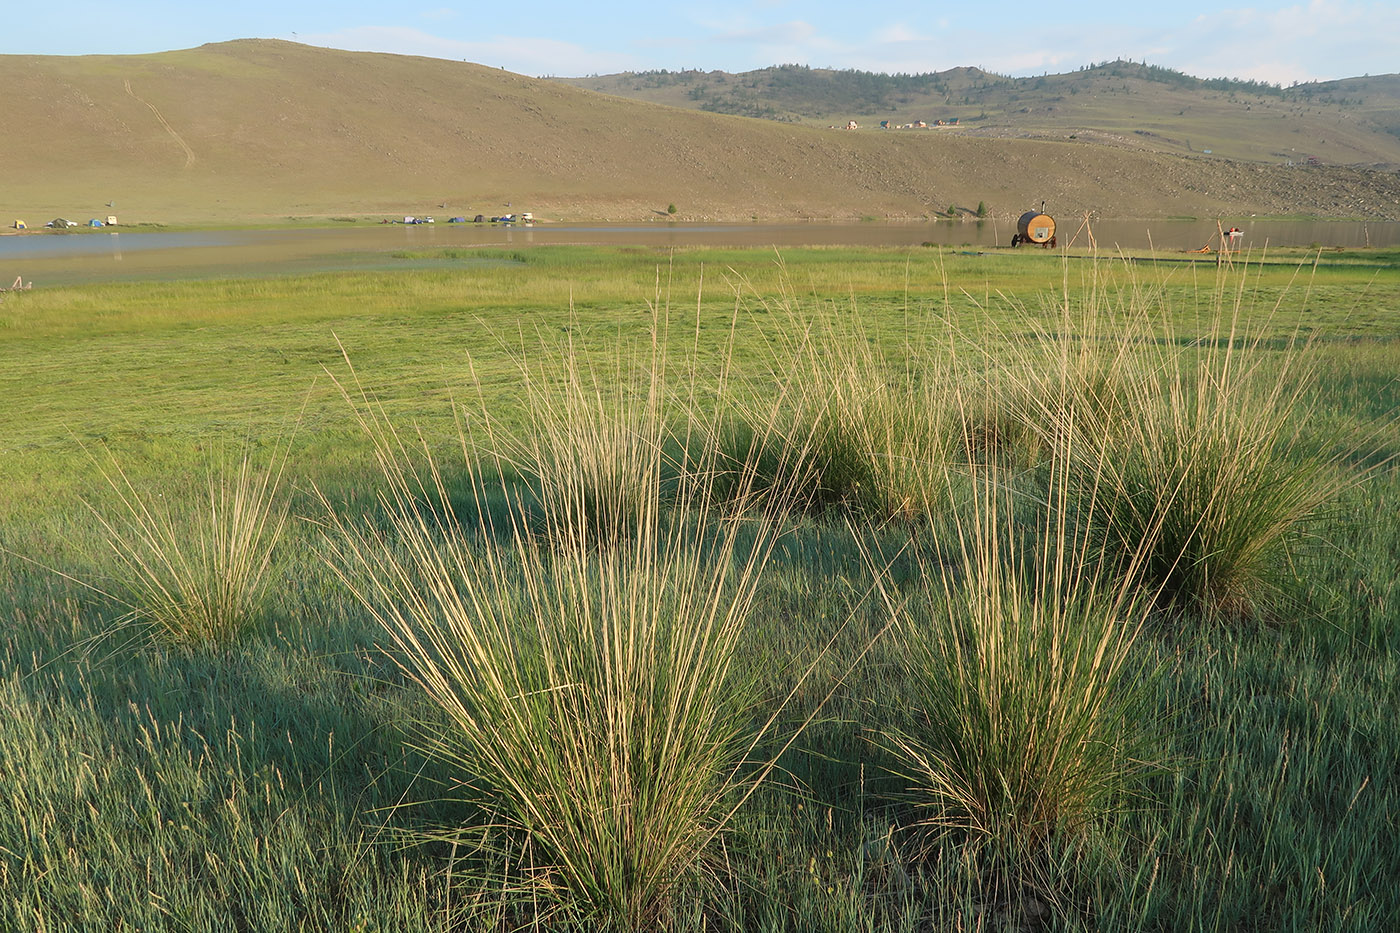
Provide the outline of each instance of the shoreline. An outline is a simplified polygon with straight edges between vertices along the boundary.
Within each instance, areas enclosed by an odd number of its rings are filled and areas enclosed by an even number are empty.
[[[212,220],[137,221],[93,228],[84,223],[65,229],[30,226],[26,229],[0,228],[0,237],[86,236],[119,233],[159,233],[303,230],[332,230],[399,226],[424,228],[489,229],[576,228],[581,227],[683,229],[721,227],[830,226],[834,227],[899,226],[959,227],[995,224],[1013,232],[1020,214],[999,211],[980,216],[899,215],[857,216],[766,215],[761,217],[705,216],[650,217],[581,216],[564,219],[536,214],[533,224],[438,220],[415,224],[403,224],[400,215],[369,213],[358,215],[291,216],[279,219],[251,216]],[[1375,224],[1383,225],[1400,223],[1400,219],[1342,215],[1240,213],[1148,215],[1111,215],[1089,211],[1090,225],[1111,224],[1259,223]],[[1077,226],[1085,219],[1085,212],[1047,211],[1061,219],[1062,227]]]

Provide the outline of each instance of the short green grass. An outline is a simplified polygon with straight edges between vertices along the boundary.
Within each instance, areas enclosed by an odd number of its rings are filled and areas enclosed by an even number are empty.
[[[1003,929],[1012,918],[1057,929],[1383,929],[1400,915],[1400,855],[1388,829],[1400,819],[1399,740],[1394,728],[1400,653],[1400,481],[1385,460],[1395,454],[1400,278],[1386,254],[1241,266],[1218,281],[1214,265],[960,256],[934,251],[536,251],[495,264],[377,274],[37,290],[0,305],[0,435],[5,473],[0,542],[0,927],[7,929],[500,929],[528,923],[532,914],[481,878],[509,879],[520,857],[417,839],[482,820],[453,766],[420,749],[423,726],[452,726],[385,650],[390,639],[326,562],[314,485],[370,539],[390,528],[374,448],[329,377],[346,378],[345,353],[395,426],[417,430],[443,464],[461,458],[461,426],[486,410],[499,431],[522,432],[530,420],[519,359],[568,340],[601,366],[621,340],[642,341],[667,318],[667,352],[750,388],[781,382],[792,315],[862,347],[860,379],[897,386],[938,348],[956,348],[955,389],[973,394],[1010,357],[1060,331],[1066,305],[1094,308],[1100,335],[1114,336],[1133,302],[1168,316],[1179,341],[1210,335],[1222,292],[1242,295],[1243,319],[1272,354],[1303,332],[1316,366],[1305,389],[1313,415],[1292,457],[1315,449],[1347,469],[1371,469],[1308,521],[1316,541],[1296,598],[1270,619],[1208,624],[1195,616],[1143,628],[1132,645],[1134,670],[1160,671],[1143,701],[1156,729],[1150,769],[1059,831],[1042,833],[1011,884],[991,884],[986,862],[965,835],[911,836],[919,817],[886,737],[908,733],[919,678],[900,642],[878,636],[889,616],[872,591],[878,577],[893,602],[957,588],[958,548],[942,518],[888,521],[844,509],[793,518],[760,577],[733,674],[780,720],[775,737],[815,715],[796,745],[760,744],[754,761],[782,752],[773,778],[743,804],[698,873],[677,878],[665,910],[675,929],[796,930]],[[269,453],[295,433],[284,481],[294,519],[276,544],[277,576],[254,620],[227,643],[175,644],[119,624],[128,607],[97,592],[121,573],[83,499],[107,510],[116,503],[83,447],[103,442],[141,495],[185,501],[207,494],[207,468],[236,443]],[[1013,457],[985,469],[1023,469]]]

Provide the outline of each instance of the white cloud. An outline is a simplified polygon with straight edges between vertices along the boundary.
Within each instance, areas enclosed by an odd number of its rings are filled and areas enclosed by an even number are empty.
[[[1310,0],[1310,2],[1271,10],[1249,7],[1202,14],[1174,35],[1173,67],[1203,76],[1235,76],[1280,83],[1395,71],[1400,64],[1395,43],[1400,33],[1400,7],[1386,3],[1362,3],[1351,0]]]
[[[1292,82],[1396,71],[1400,64],[1395,52],[1395,37],[1400,35],[1400,6],[1352,0],[1313,0],[1272,9],[1258,7],[1222,8],[1167,26],[1143,26],[1120,22],[1098,24],[1029,22],[994,32],[965,29],[943,31],[935,38],[925,38],[899,24],[880,27],[864,38],[837,44],[842,66],[889,71],[932,71],[960,65],[975,65],[998,73],[1025,75],[1072,70],[1095,62],[1125,58],[1148,62],[1203,77],[1237,77],[1287,85]]]
[[[1391,4],[1356,2],[1352,0],[1311,0],[1307,3],[1271,9],[1259,7],[1221,8],[1190,18],[1178,26],[1149,28],[1117,24],[1100,27],[1027,27],[1024,44],[1015,35],[1005,36],[999,45],[1003,50],[985,58],[988,69],[1011,74],[1033,74],[1042,71],[1061,71],[1100,61],[1127,58],[1176,69],[1200,77],[1235,77],[1284,84],[1300,81],[1396,71],[1400,62],[1395,53],[1395,36],[1400,36],[1400,9]]]
[[[726,42],[749,43],[762,45],[783,44],[787,45],[804,43],[816,37],[817,30],[811,23],[795,20],[761,27],[733,29],[710,37],[711,42]]]
[[[893,44],[911,42],[924,42],[931,41],[932,37],[914,30],[904,23],[898,23],[877,29],[874,35],[874,42],[884,44]]]
[[[315,44],[473,61],[529,74],[573,75],[657,68],[751,69],[781,63],[919,74],[970,64],[1003,74],[1024,75],[1066,71],[1101,61],[1128,58],[1207,77],[1239,77],[1281,83],[1396,71],[1395,37],[1400,35],[1400,4],[1370,0],[1304,0],[1286,6],[1214,7],[1195,16],[1188,0],[1179,17],[1158,17],[1156,24],[1140,24],[1127,14],[1100,22],[1076,20],[1072,14],[1047,21],[1038,14],[1008,14],[1009,20],[994,26],[989,13],[961,19],[911,13],[884,21],[873,9],[857,31],[829,18],[771,20],[777,15],[802,9],[802,5],[759,1],[740,8],[706,7],[701,20],[664,32],[611,28],[603,40],[566,40],[517,35],[450,38],[432,32],[447,32],[447,19],[455,17],[451,28],[461,34],[470,21],[448,6],[427,10],[422,17],[442,21],[426,30],[397,26],[364,27],[299,38]],[[612,49],[589,45],[588,41],[608,41]],[[538,29],[553,29],[554,23],[540,23]]]

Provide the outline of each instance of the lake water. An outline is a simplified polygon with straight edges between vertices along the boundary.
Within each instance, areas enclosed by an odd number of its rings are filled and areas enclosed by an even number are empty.
[[[479,246],[590,245],[644,245],[657,247],[728,246],[787,248],[805,246],[916,247],[925,244],[986,249],[1007,247],[1016,228],[1003,220],[906,223],[679,224],[494,226],[469,224],[393,225],[366,224],[324,229],[157,232],[90,230],[62,234],[36,232],[0,237],[0,287],[20,276],[39,285],[99,281],[291,274],[346,269],[403,268],[404,262],[392,256],[397,251]],[[1081,219],[1057,218],[1059,246],[1096,247],[1101,251],[1152,248],[1169,254],[1219,243],[1216,221],[1105,221],[1086,226]],[[1400,222],[1226,220],[1224,225],[1242,229],[1241,248],[1256,251],[1274,247],[1400,246]]]

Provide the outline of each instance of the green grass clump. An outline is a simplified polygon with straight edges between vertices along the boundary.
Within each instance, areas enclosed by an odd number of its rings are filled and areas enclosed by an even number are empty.
[[[142,493],[116,464],[104,474],[119,506],[110,514],[90,504],[116,563],[114,595],[130,608],[130,620],[150,628],[169,641],[189,645],[228,645],[258,621],[274,562],[272,558],[288,517],[288,504],[280,489],[284,457],[259,467],[245,454],[236,464],[213,469],[199,502],[186,506],[166,502],[161,494]]]
[[[1350,446],[1342,436],[1328,450],[1313,437],[1313,415],[1308,397],[1307,347],[1291,345],[1271,353],[1258,339],[1218,329],[1201,344],[1183,347],[1167,339],[1142,347],[1140,369],[1126,381],[1122,416],[1081,422],[1078,459],[1099,465],[1104,480],[1091,519],[1112,562],[1145,540],[1153,541],[1151,553],[1137,565],[1142,584],[1173,612],[1221,620],[1274,616],[1297,595],[1312,522],[1358,475],[1338,469]]]
[[[946,508],[951,449],[947,418],[948,404],[945,395],[950,389],[939,372],[925,373],[920,381],[905,377],[879,381],[868,378],[874,374],[848,371],[845,382],[836,388],[822,438],[838,450],[853,448],[859,458],[860,472],[848,471],[854,478],[848,497],[857,510],[879,521],[929,519]]]
[[[1093,520],[1114,558],[1149,534],[1154,542],[1151,558],[1140,567],[1143,584],[1174,612],[1221,619],[1240,619],[1274,615],[1295,595],[1309,522],[1352,480],[1337,471],[1334,464],[1311,454],[1298,433],[1302,424],[1295,400],[1236,382],[1227,371],[1216,370],[1193,377],[1171,373],[1159,396],[1132,407],[1135,417],[1107,442],[1101,458],[1109,477]]]
[[[1400,487],[1395,263],[1319,271],[1304,295],[1277,261],[1197,287],[1183,262],[1094,265],[1076,259],[810,249],[788,257],[785,274],[803,289],[803,315],[787,316],[769,252],[677,251],[673,287],[689,288],[702,264],[751,275],[752,293],[697,302],[694,331],[655,352],[638,298],[656,288],[658,252],[532,249],[527,264],[251,281],[37,289],[0,309],[5,481],[0,531],[0,930],[570,929],[635,926],[681,931],[1008,929],[1102,930],[1387,929],[1400,914],[1396,706],[1400,703]],[[332,328],[379,383],[380,424],[412,425],[412,434],[373,441],[332,386],[309,401],[283,483],[321,487],[342,526],[286,525],[250,633],[214,650],[105,637],[126,608],[82,585],[117,562],[88,500],[119,529],[136,525],[82,447],[102,443],[152,513],[166,515],[193,556],[195,512],[211,512],[205,450],[272,437],[337,351]],[[1288,625],[1197,625],[1214,612],[1181,596],[1147,606],[1218,508],[1288,476],[1203,468],[1246,450],[1282,471],[1317,463],[1339,493],[1287,528],[1252,613],[1291,619]],[[771,521],[821,431],[840,432],[861,478],[827,508]],[[884,460],[929,468],[920,482],[897,481],[920,524],[874,519],[897,511],[862,502]],[[1134,509],[1161,570],[1130,562]],[[504,333],[544,334],[528,366],[502,346]],[[939,411],[955,446],[945,464],[938,434],[910,437]],[[423,655],[396,646],[384,620],[398,618]],[[720,458],[717,425],[749,425]],[[932,334],[958,335],[945,366]],[[893,555],[886,569],[861,560],[862,548]],[[1187,485],[1237,491],[1191,498]]]
[[[771,370],[778,375],[771,386],[748,386],[751,397],[782,400],[777,410],[764,407],[746,420],[762,424],[774,449],[754,448],[752,431],[745,427],[731,430],[726,442],[741,462],[755,462],[763,484],[780,484],[791,491],[795,505],[815,514],[837,507],[878,522],[900,519],[926,520],[947,505],[947,473],[953,448],[948,416],[954,386],[946,359],[919,346],[884,346],[858,324],[844,321],[829,308],[804,309],[789,295],[778,302],[782,330],[773,338]]]
[[[585,366],[577,353],[546,354],[563,372],[526,372],[526,387],[529,409],[523,437],[516,441],[500,436],[510,460],[498,466],[512,468],[527,480],[545,534],[571,548],[617,547],[637,538],[641,523],[657,518],[667,465],[665,412],[654,381],[625,367],[625,349],[602,372]]]
[[[911,715],[885,733],[884,744],[892,756],[926,853],[952,837],[989,856],[999,878],[1028,883],[1052,839],[1074,834],[1122,806],[1146,767],[1156,686],[1150,677],[1140,677],[1133,651],[1151,605],[1096,565],[1094,550],[1068,519],[1069,461],[1054,463],[1049,507],[1010,487],[996,471],[976,471],[965,513],[956,520],[951,555],[923,572],[931,587],[924,596],[899,600],[887,586],[886,603],[896,620],[898,652],[908,686]]]
[[[1113,292],[1095,278],[1086,294],[1061,306],[1058,332],[1042,331],[1031,345],[1016,348],[997,380],[1010,388],[1012,420],[1021,419],[1017,430],[1003,430],[1040,459],[1069,458],[1080,490],[1069,502],[1096,542],[1103,563],[1132,570],[1140,586],[1173,615],[1224,620],[1276,616],[1297,592],[1314,520],[1357,475],[1342,468],[1343,460],[1357,456],[1357,435],[1319,433],[1314,397],[1316,349],[1307,339],[1278,325],[1272,312],[1259,312],[1244,295],[1248,274],[1222,269],[1213,287],[1207,289],[1197,331],[1184,336],[1161,290],[1134,282]]]
[[[645,366],[642,401],[617,411],[568,350],[559,394],[535,398],[558,409],[539,413],[525,442],[527,483],[536,483],[546,535],[519,506],[483,525],[484,503],[499,493],[500,448],[464,439],[470,515],[456,510],[437,465],[418,466],[376,408],[363,402],[362,414],[380,452],[386,487],[380,499],[388,534],[366,532],[350,516],[333,516],[332,564],[392,640],[400,666],[427,694],[443,719],[425,724],[431,753],[461,770],[459,794],[476,806],[481,817],[446,834],[483,857],[458,869],[508,901],[527,903],[534,916],[602,929],[641,930],[671,921],[677,893],[704,885],[713,844],[771,767],[748,760],[773,723],[731,669],[747,628],[756,588],[777,536],[776,499],[755,517],[731,518],[710,499],[709,482],[679,482],[663,497],[665,378],[660,368]],[[686,469],[713,471],[715,449],[680,446]],[[622,371],[622,393],[638,384]]]

